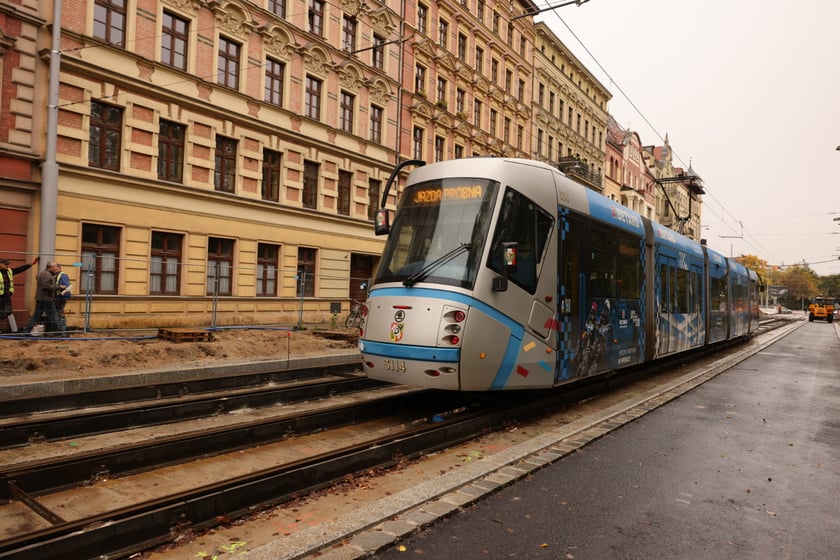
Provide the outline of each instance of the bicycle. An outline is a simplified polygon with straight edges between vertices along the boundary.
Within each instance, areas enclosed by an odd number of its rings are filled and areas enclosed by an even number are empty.
[[[350,328],[359,328],[363,319],[362,312],[363,303],[356,300],[351,300],[350,312],[345,320],[345,327]]]

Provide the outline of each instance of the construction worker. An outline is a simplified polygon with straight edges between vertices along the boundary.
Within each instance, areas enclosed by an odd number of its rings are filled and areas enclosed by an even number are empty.
[[[17,326],[13,315],[12,298],[14,291],[14,276],[27,270],[39,262],[39,258],[37,257],[31,262],[15,268],[10,268],[10,261],[4,258],[0,260],[0,320],[8,318],[9,325],[11,332],[17,332]]]

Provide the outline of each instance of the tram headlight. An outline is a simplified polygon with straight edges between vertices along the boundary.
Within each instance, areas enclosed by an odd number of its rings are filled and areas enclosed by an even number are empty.
[[[449,343],[453,345],[458,345],[460,342],[460,338],[456,335],[449,335],[451,336],[447,337]]]

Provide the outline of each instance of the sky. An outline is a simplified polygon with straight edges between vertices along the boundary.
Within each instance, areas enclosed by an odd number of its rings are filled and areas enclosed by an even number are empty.
[[[728,256],[755,255],[773,265],[807,264],[819,275],[840,274],[840,91],[840,0],[589,0],[583,4],[564,6],[534,18],[545,22],[580,61],[613,94],[607,108],[621,126],[637,131],[644,145],[662,145],[666,133],[675,155],[674,166],[691,167],[704,181],[706,194],[702,199],[702,235],[710,247]],[[535,0],[539,8],[565,3],[569,0]]]

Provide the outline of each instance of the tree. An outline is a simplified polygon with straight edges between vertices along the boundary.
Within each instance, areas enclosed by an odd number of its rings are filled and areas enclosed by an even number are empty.
[[[814,296],[818,295],[819,291],[817,284],[817,275],[807,267],[794,266],[781,273],[778,278],[779,282],[787,287],[791,296],[790,300],[793,305],[798,302],[802,310],[806,309],[805,301],[809,302]]]

